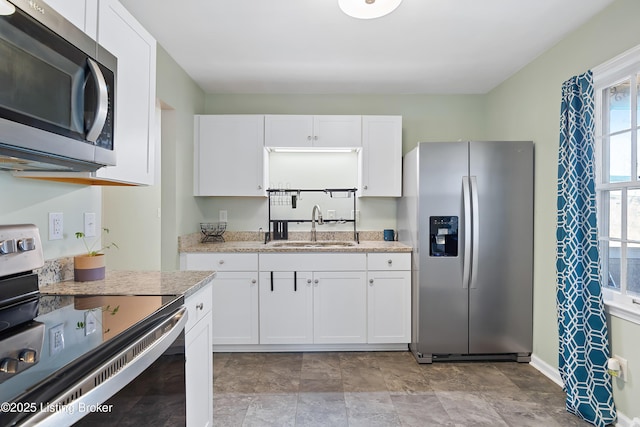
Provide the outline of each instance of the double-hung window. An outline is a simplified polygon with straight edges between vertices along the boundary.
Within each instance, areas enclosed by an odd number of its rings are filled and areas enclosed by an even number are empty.
[[[640,46],[594,69],[596,153],[596,190],[598,203],[599,239],[602,261],[602,286],[604,298],[611,313],[640,324],[640,136]]]

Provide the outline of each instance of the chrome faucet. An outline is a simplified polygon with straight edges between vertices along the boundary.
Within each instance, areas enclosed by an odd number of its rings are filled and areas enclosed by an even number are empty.
[[[323,219],[320,206],[317,204],[313,206],[312,213],[312,218],[311,237],[311,241],[317,241],[316,232],[316,213],[318,220],[317,218],[318,225],[322,225],[323,223]]]

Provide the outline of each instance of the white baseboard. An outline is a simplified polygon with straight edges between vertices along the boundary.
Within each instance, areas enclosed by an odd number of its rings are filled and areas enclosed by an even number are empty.
[[[267,344],[245,345],[229,345],[213,344],[213,352],[317,352],[357,351],[408,351],[408,344],[404,343],[398,344],[392,344]]]
[[[530,365],[557,384],[561,387],[564,386],[558,369],[550,365],[532,353]],[[617,413],[617,418],[616,427],[640,427],[640,418],[631,419],[618,410]]]
[[[564,387],[564,385],[559,372],[558,369],[550,365],[534,354],[532,354],[530,364],[532,366],[554,382],[561,387]]]

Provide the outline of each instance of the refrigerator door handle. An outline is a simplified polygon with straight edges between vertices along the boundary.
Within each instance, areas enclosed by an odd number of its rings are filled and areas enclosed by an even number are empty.
[[[469,177],[464,175],[462,179],[463,189],[464,224],[464,237],[463,260],[463,277],[462,281],[463,289],[467,289],[470,281],[471,253],[472,236],[471,235],[472,224],[471,199]]]
[[[472,228],[473,232],[472,243],[472,255],[470,288],[474,289],[477,287],[478,265],[479,239],[480,220],[479,217],[479,202],[477,178],[476,176],[470,176],[471,188],[472,210]]]

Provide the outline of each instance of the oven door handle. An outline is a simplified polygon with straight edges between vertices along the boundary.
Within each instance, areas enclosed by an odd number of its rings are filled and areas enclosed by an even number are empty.
[[[86,135],[86,139],[91,142],[95,143],[100,135],[107,119],[109,102],[108,93],[108,89],[106,81],[97,63],[88,57],[87,62],[90,72],[94,79],[97,86],[96,112],[93,123],[88,130]]]
[[[173,343],[185,328],[188,315],[185,306],[182,306],[161,323],[146,333],[122,351],[101,365],[63,393],[46,407],[44,411],[39,412],[27,421],[40,426],[51,426],[70,425],[76,422],[89,413],[85,409],[84,413],[80,409],[102,404],[132,381],[161,356]],[[66,408],[59,410],[47,410],[47,408]],[[80,396],[73,400],[69,401],[72,396]]]

